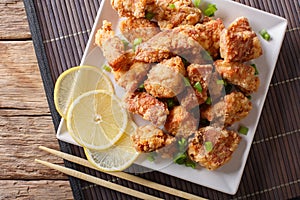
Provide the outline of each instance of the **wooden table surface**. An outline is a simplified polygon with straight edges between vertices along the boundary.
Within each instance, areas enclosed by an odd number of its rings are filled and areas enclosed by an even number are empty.
[[[53,163],[63,164],[62,160],[43,152],[38,149],[39,144],[55,149],[59,149],[50,113],[46,99],[30,33],[24,7],[22,0],[0,0],[0,53],[1,57],[0,68],[1,79],[0,80],[0,154],[0,199],[71,199],[73,198],[68,178],[64,175],[34,162],[35,158],[43,159]]]

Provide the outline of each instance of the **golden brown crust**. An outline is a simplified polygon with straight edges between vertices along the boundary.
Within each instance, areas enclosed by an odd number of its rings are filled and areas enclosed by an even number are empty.
[[[198,120],[193,117],[186,109],[181,106],[175,106],[170,112],[168,116],[164,127],[168,133],[174,136],[182,136],[186,138],[190,136],[197,128],[198,124]]]
[[[189,144],[188,149],[188,154],[191,159],[192,160],[198,163],[206,168],[210,170],[214,170],[222,166],[230,160],[234,151],[236,150],[241,139],[241,138],[236,132],[228,130],[212,127],[208,126],[200,129],[196,132],[194,137]],[[206,149],[205,143],[211,143],[213,149]]]
[[[240,92],[232,92],[224,97],[224,99],[213,105],[204,110],[201,110],[201,116],[206,119],[213,122],[219,126],[222,127],[230,126],[236,122],[239,121],[244,118],[248,115],[252,108],[252,106],[251,101]]]
[[[220,75],[230,83],[236,85],[247,95],[248,95],[257,91],[260,83],[259,77],[255,75],[255,68],[251,66],[242,63],[234,62],[228,62],[220,60],[218,60],[214,62],[216,69]]]
[[[256,58],[262,55],[262,50],[260,42],[255,32],[251,28],[247,18],[243,17],[240,17],[230,24],[230,26],[222,31],[220,39],[220,50],[221,56],[225,61],[234,62],[245,62]]]
[[[124,101],[126,105],[125,105],[128,111],[134,113],[134,114],[138,114],[146,120],[150,121],[153,125],[158,126],[164,125],[166,120],[169,113],[169,111],[166,105],[165,104],[149,94],[145,92],[134,92],[136,93],[131,93],[126,96]]]
[[[135,149],[139,152],[150,152],[155,151],[165,146],[171,144],[174,139],[174,138],[165,133],[160,129],[152,125],[148,125],[144,126],[140,126],[132,136],[132,140],[134,144]]]
[[[147,1],[148,0],[111,0],[111,4],[113,8],[117,11],[120,17],[131,17],[140,18],[145,17],[145,12]]]

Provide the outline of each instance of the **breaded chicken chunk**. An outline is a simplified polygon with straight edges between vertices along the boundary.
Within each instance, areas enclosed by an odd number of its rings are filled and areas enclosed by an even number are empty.
[[[196,107],[197,106],[199,106],[198,99],[198,98],[195,91],[192,87],[188,86],[190,87],[186,87],[184,91],[178,96],[179,102],[182,107],[188,111]]]
[[[164,128],[165,126],[166,131],[173,136],[182,136],[186,138],[190,136],[198,127],[198,120],[193,117],[193,115],[186,110],[181,106],[175,106],[170,112],[168,116]]]
[[[202,62],[201,52],[205,51],[197,41],[185,34],[183,34],[178,30],[170,30],[164,31],[157,34],[147,41],[137,46],[135,59],[141,61],[151,63],[156,62],[160,62],[165,59],[169,58],[174,55],[177,55],[184,58],[191,63],[198,63]]]
[[[134,19],[136,18],[128,18],[120,22],[120,24],[119,27],[121,32],[129,42],[133,44],[134,40],[137,38],[141,38],[143,42],[145,42],[155,35],[160,32],[160,30],[156,23],[148,20],[144,18]]]
[[[150,152],[155,151],[159,149],[172,143],[173,140],[175,140],[174,137],[170,136],[162,131],[162,130],[152,125],[147,125],[145,126],[140,126],[136,131],[131,137],[135,148],[138,152]]]
[[[114,71],[118,71],[121,68],[128,65],[128,64],[131,60],[127,58],[123,41],[118,37],[117,37],[112,29],[112,24],[104,19],[102,28],[98,30],[95,36],[95,42],[101,49],[105,58]]]
[[[212,73],[212,69],[213,69],[212,65],[206,65],[192,64],[187,67],[187,69],[188,77],[192,86],[193,87],[194,87],[198,102],[200,104],[204,103],[208,97],[208,86],[207,77]]]
[[[139,86],[147,77],[147,74],[150,68],[150,64],[149,63],[137,62],[133,62],[135,63],[131,66],[130,66],[129,70],[123,73],[120,77],[117,82],[118,85],[122,87],[127,91],[125,92],[134,92]]]
[[[125,106],[129,112],[136,114],[138,114],[146,120],[150,121],[153,125],[158,126],[164,125],[166,121],[169,111],[166,105],[167,104],[165,104],[149,94],[145,92],[137,92],[133,93],[128,93],[124,100],[125,104]]]
[[[252,108],[252,106],[251,101],[240,92],[232,92],[224,97],[224,99],[213,105],[204,110],[201,110],[201,116],[209,121],[213,122],[219,126],[222,127],[230,126],[236,122],[239,121],[244,118],[248,115]]]
[[[147,80],[144,82],[144,86],[147,92],[151,94],[152,96],[160,98],[170,98],[174,97],[183,91],[184,87],[185,87],[182,73],[185,73],[185,70],[184,65],[179,57],[173,57],[173,58],[165,60],[158,64],[152,67],[153,68],[149,71]]]
[[[158,22],[159,25],[161,29],[171,29],[180,25],[184,25],[186,24],[193,25],[200,21],[202,14],[201,15],[201,10],[195,7],[192,0],[157,0],[155,4],[153,5],[156,9],[151,9],[155,14],[155,18]]]
[[[238,86],[240,90],[244,92],[247,96],[248,95],[257,91],[260,83],[259,77],[255,75],[255,68],[249,65],[243,64],[244,63],[232,62],[227,62],[222,60],[218,60],[214,62],[215,67],[218,72],[226,81],[230,83]]]
[[[145,12],[147,1],[148,0],[111,0],[111,4],[113,8],[117,11],[120,17],[128,17],[141,18],[145,17]]]
[[[188,146],[188,154],[191,160],[195,161],[202,166],[210,170],[214,170],[222,166],[230,160],[234,151],[236,150],[241,139],[241,138],[236,132],[219,128],[212,127],[208,125],[207,127],[201,128],[196,132],[194,137]]]
[[[221,34],[220,41],[220,50],[221,56],[225,61],[232,62],[245,62],[254,59],[258,57],[263,53],[259,39],[256,34],[252,29],[247,18],[245,17],[240,17],[230,24],[228,28],[223,30]]]

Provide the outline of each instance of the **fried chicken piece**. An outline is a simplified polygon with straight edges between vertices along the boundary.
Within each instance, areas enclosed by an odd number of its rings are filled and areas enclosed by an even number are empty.
[[[129,112],[136,114],[138,114],[146,120],[150,121],[153,125],[158,126],[164,125],[166,121],[169,111],[166,105],[167,104],[165,104],[149,94],[145,92],[136,92],[134,93],[129,93],[125,98],[124,103],[125,101],[125,106]]]
[[[214,122],[220,126],[225,127],[230,126],[236,122],[239,121],[244,118],[248,115],[252,108],[252,104],[250,100],[246,97],[245,97],[243,93],[239,92],[232,92],[224,97],[224,99],[213,105],[204,110],[201,110],[201,116],[209,121]]]
[[[245,62],[256,58],[262,55],[262,50],[260,41],[256,34],[252,29],[247,18],[243,17],[240,17],[230,24],[228,28],[223,30],[221,34],[220,41],[220,50],[221,56],[225,61],[232,62]]]
[[[147,1],[148,0],[111,0],[111,4],[113,8],[117,11],[120,17],[128,17],[141,18],[145,17],[145,12]]]
[[[200,24],[200,23],[195,25],[195,26],[190,25],[186,25],[180,26],[174,29],[181,31],[180,32],[187,35],[191,37],[199,43],[209,54],[212,58],[214,58],[218,57],[220,49],[220,37],[221,33],[225,27],[221,19],[217,18],[219,19],[213,20],[214,19],[208,20],[205,21],[207,22]]]
[[[194,137],[188,146],[188,154],[191,160],[195,161],[202,166],[210,170],[214,170],[222,166],[230,160],[234,151],[236,150],[240,142],[241,138],[236,132],[219,128],[212,127],[208,125],[207,127],[201,128],[196,132]]]
[[[122,66],[116,71],[113,70],[112,72],[117,83],[119,79],[128,71],[135,61],[134,59],[135,55],[135,52],[131,49],[130,49],[126,51],[124,55],[125,55],[126,59],[126,60]]]
[[[172,56],[177,55],[184,58],[191,63],[198,63],[202,61],[202,59],[200,55],[204,50],[194,39],[184,34],[180,33],[180,31],[172,29],[172,30],[163,31],[157,34],[147,41],[137,46],[135,59],[141,61],[150,63],[159,62]]]
[[[244,63],[232,62],[228,62],[220,60],[218,60],[214,62],[216,69],[220,75],[230,83],[238,86],[240,90],[244,92],[247,96],[248,95],[257,91],[260,83],[259,77],[255,75],[255,68],[249,65],[243,64]]]
[[[165,133],[160,129],[152,125],[145,125],[147,126],[142,126],[137,129],[135,133],[131,136],[131,138],[134,144],[135,149],[139,152],[150,152],[155,151],[163,147],[172,143],[174,139],[173,137]]]
[[[160,32],[160,30],[156,23],[148,20],[144,18],[134,19],[136,18],[127,18],[126,20],[122,21],[121,22],[119,26],[121,32],[129,42],[133,44],[134,40],[137,38],[141,38],[143,42],[145,42],[155,35]]]
[[[198,124],[198,120],[193,117],[193,115],[186,110],[181,106],[175,106],[170,112],[168,116],[164,128],[165,126],[166,131],[173,136],[182,136],[186,138],[190,136],[197,128]]]
[[[152,96],[160,98],[170,98],[174,97],[183,91],[184,87],[185,87],[183,79],[183,75],[180,73],[185,73],[184,65],[179,57],[175,57],[170,59],[162,61],[162,62],[152,67],[148,74],[148,79],[144,82],[144,86],[147,92],[151,94]]]
[[[212,69],[213,69],[212,65],[206,65],[192,64],[187,67],[188,78],[189,77],[191,85],[194,87],[198,102],[200,104],[204,103],[208,97],[208,83],[207,79],[208,75],[212,73]],[[195,89],[195,85],[197,84],[200,84],[201,90],[197,89]]]
[[[153,12],[154,10],[155,15],[155,19],[157,20],[159,25],[161,29],[171,29],[180,25],[184,25],[186,24],[193,25],[199,22],[202,16],[201,11],[201,10],[195,7],[192,1],[193,0],[157,0],[155,4],[153,5],[157,9],[152,9]]]
[[[199,106],[198,99],[198,98],[195,91],[192,87],[186,87],[186,89],[178,96],[179,102],[182,107],[188,111],[196,107],[197,106]]]
[[[116,36],[115,35],[114,31],[112,29],[112,24],[104,19],[102,28],[98,30],[95,36],[95,42],[101,49],[105,58],[114,71],[118,71],[121,68],[128,65],[128,63],[131,60],[127,58],[125,50],[124,44],[120,38]]]
[[[141,62],[135,62],[130,68],[129,70],[123,73],[120,77],[117,82],[118,85],[124,88],[125,88],[126,92],[134,92],[145,79],[146,79],[147,75],[148,72],[150,68],[150,64]]]

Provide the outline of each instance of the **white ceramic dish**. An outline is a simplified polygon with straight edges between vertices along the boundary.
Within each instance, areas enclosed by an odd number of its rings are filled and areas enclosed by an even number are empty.
[[[259,75],[261,82],[258,92],[252,96],[253,109],[247,117],[239,123],[248,127],[249,129],[247,136],[243,136],[242,140],[237,150],[233,155],[231,161],[215,171],[210,171],[203,168],[199,169],[193,169],[188,167],[172,164],[166,167],[154,164],[144,159],[138,159],[135,163],[153,169],[158,169],[162,172],[173,176],[229,194],[234,194],[237,192],[251,146],[263,106],[280,50],[287,26],[287,21],[283,18],[228,0],[210,0],[209,2],[216,4],[218,9],[215,16],[222,18],[226,26],[236,18],[242,16],[247,17],[254,31],[258,33],[261,29],[265,28],[272,37],[272,41],[266,41],[261,38],[261,41],[264,54],[254,61],[259,70]],[[110,1],[103,0],[100,7],[87,47],[83,56],[81,64],[97,66],[101,67],[105,61],[100,48],[96,47],[94,43],[94,39],[95,31],[102,26],[102,21],[105,19],[113,23],[115,30],[120,20],[116,12],[111,8]],[[57,133],[57,139],[74,144],[76,143],[70,136],[67,131],[64,120],[62,120]],[[122,90],[116,86],[116,91],[118,95],[122,95]]]

